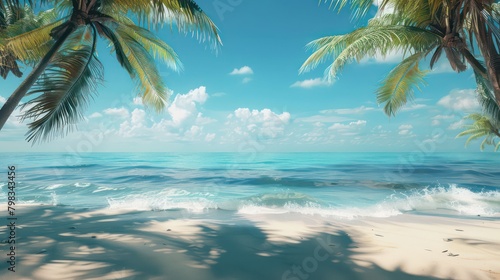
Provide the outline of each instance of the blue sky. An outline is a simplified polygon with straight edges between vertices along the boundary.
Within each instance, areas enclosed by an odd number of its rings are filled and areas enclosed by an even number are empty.
[[[329,83],[322,78],[325,64],[310,72],[299,75],[298,69],[311,53],[304,48],[307,43],[319,37],[346,33],[365,23],[352,21],[348,9],[341,13],[329,10],[327,4],[318,5],[318,0],[272,1],[256,0],[197,1],[219,28],[224,45],[217,53],[191,36],[172,32],[167,28],[159,32],[160,36],[176,50],[184,66],[183,71],[177,73],[162,65],[158,66],[167,85],[173,91],[167,111],[159,114],[143,107],[132,82],[101,40],[99,48],[99,57],[105,66],[105,81],[98,96],[86,111],[86,119],[78,123],[78,129],[65,137],[48,142],[32,145],[23,139],[28,127],[12,116],[0,134],[0,151],[56,151],[69,152],[142,151],[177,152],[202,151],[267,152],[298,151],[302,152],[315,151],[335,152],[342,151],[451,151],[456,152],[479,151],[477,142],[465,148],[465,139],[454,139],[463,124],[461,118],[468,113],[480,110],[474,94],[475,85],[471,70],[457,75],[442,60],[427,77],[427,85],[417,92],[415,101],[409,104],[394,117],[387,117],[377,103],[374,93],[379,83],[401,57],[398,53],[385,58],[375,57],[348,65],[335,82]],[[0,105],[22,80],[12,77],[5,81],[1,80]],[[372,6],[371,17],[376,13],[376,6]]]

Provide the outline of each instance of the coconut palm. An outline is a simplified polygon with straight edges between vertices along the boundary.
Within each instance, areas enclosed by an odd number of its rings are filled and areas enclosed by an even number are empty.
[[[42,13],[38,16],[34,14],[33,10],[27,6],[18,6],[8,2],[0,1],[0,76],[5,79],[6,79],[9,73],[21,78],[22,73],[17,62],[18,59],[14,55],[9,49],[5,48],[4,41],[8,38],[20,35],[20,33],[28,32],[33,29],[39,27],[44,24],[47,20],[51,20],[51,18],[45,18],[50,13]]]
[[[352,61],[359,61],[364,58],[379,55],[385,56],[392,52],[400,52],[405,54],[405,58],[386,76],[376,93],[378,102],[385,104],[384,111],[389,115],[394,115],[408,100],[413,98],[414,90],[423,84],[426,71],[422,71],[419,65],[424,58],[429,57],[431,69],[444,52],[452,68],[458,72],[464,71],[468,62],[479,74],[488,77],[488,70],[474,55],[474,46],[467,43],[467,38],[472,39],[471,34],[464,26],[472,24],[473,20],[466,21],[469,16],[463,17],[459,6],[444,5],[445,1],[418,0],[410,2],[406,1],[384,0],[381,5],[379,14],[369,21],[367,25],[344,35],[330,36],[318,39],[307,45],[315,51],[301,66],[301,72],[309,71],[329,59],[334,58],[332,63],[325,72],[328,79],[335,78],[337,74],[348,63]],[[364,15],[373,2],[364,0],[353,0],[351,4],[356,8],[356,16]],[[339,0],[337,3],[339,8],[345,6],[347,2]],[[387,13],[382,12],[390,6],[392,11]]]
[[[118,61],[137,82],[144,104],[152,107],[157,111],[164,109],[168,97],[169,91],[162,80],[153,60],[159,59],[175,70],[181,69],[181,64],[175,52],[164,42],[148,30],[137,25],[127,16],[134,16],[140,24],[159,28],[166,24],[176,25],[180,31],[196,33],[201,40],[210,40],[216,48],[220,43],[217,27],[193,0],[59,0],[56,7],[64,12],[60,22],[55,22],[51,27],[43,26],[30,34],[29,40],[21,40],[15,37],[7,39],[5,44],[19,60],[30,56],[30,51],[36,49],[37,42],[43,41],[44,32],[38,32],[49,28],[52,41],[51,47],[18,88],[10,97],[0,111],[0,129],[25,95],[41,94],[22,105],[26,112],[22,115],[23,119],[34,119],[28,126],[27,141],[47,140],[71,130],[73,125],[83,117],[83,110],[95,93],[98,85],[102,80],[102,65],[94,54],[98,35],[110,43]]]
[[[468,115],[463,119],[468,120],[472,120],[473,123],[464,126],[465,130],[456,136],[458,137],[467,136],[468,134],[469,138],[467,140],[465,145],[468,145],[470,141],[484,137],[484,138],[480,145],[480,149],[484,151],[485,145],[491,145],[495,146],[495,152],[500,148],[500,142],[496,143],[495,138],[500,136],[500,126],[498,122],[492,122],[490,118],[478,113]]]
[[[320,38],[307,45],[315,51],[305,62],[301,68],[301,72],[310,70],[329,59],[334,60],[325,72],[328,79],[334,78],[344,65],[354,60],[358,61],[368,56],[380,55],[384,56],[391,52],[401,52],[405,54],[404,59],[385,78],[376,93],[378,102],[383,103],[386,114],[393,115],[414,96],[414,89],[418,89],[424,82],[426,71],[422,71],[419,66],[423,58],[429,57],[431,69],[444,52],[451,67],[457,72],[465,71],[467,63],[473,68],[478,82],[478,96],[483,106],[484,117],[496,122],[500,117],[500,89],[499,85],[500,65],[499,47],[500,31],[499,25],[500,5],[491,0],[418,0],[412,1],[390,0],[382,0],[376,17],[370,20],[367,25],[348,34]],[[331,5],[338,9],[342,9],[349,4],[354,10],[354,16],[358,18],[364,16],[373,4],[373,0],[332,0]],[[481,56],[475,56],[474,52],[477,47]]]
[[[480,103],[483,109],[481,113],[475,113],[467,115],[462,119],[465,121],[472,121],[472,123],[463,126],[464,130],[456,136],[457,138],[468,135],[469,137],[465,144],[467,146],[470,141],[484,137],[484,138],[480,145],[480,149],[483,151],[486,145],[491,145],[495,147],[495,151],[499,150],[500,143],[496,143],[495,139],[500,136],[500,110],[495,101],[492,94],[491,83],[482,76],[476,73],[477,91]]]

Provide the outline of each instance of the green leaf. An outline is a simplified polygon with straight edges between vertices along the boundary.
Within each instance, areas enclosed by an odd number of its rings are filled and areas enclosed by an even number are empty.
[[[428,71],[421,71],[418,64],[419,60],[423,58],[423,53],[416,53],[405,59],[391,71],[382,83],[376,93],[378,103],[385,103],[384,110],[386,114],[390,116],[395,114],[402,106],[406,104],[408,100],[412,100],[414,94],[413,89],[425,84],[424,77]]]
[[[35,120],[28,125],[27,141],[38,142],[44,140],[50,140],[58,135],[68,133],[76,123],[83,118],[83,112],[91,98],[97,93],[97,87],[103,78],[103,68],[101,64],[93,54],[95,50],[95,36],[88,36],[90,32],[90,27],[82,27],[75,31],[52,60],[50,64],[28,94],[36,94],[41,93],[41,95],[25,103],[21,108],[27,111],[22,115],[23,120],[30,118]],[[76,49],[75,42],[81,42]]]

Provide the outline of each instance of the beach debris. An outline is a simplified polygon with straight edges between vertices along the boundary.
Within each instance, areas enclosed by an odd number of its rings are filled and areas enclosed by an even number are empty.
[[[465,230],[459,229],[455,229],[455,231],[463,231]]]
[[[444,251],[441,252],[444,253],[448,252],[448,250],[444,250]]]
[[[91,236],[91,238],[95,238],[94,239],[98,237],[94,235],[95,236]]]
[[[448,242],[450,242],[454,240],[450,238],[449,238],[443,238],[443,241]]]
[[[40,250],[37,254],[42,254],[47,252],[47,250],[45,249]]]
[[[432,251],[433,250],[427,249],[424,250],[428,251]]]
[[[455,257],[460,255],[458,254],[454,254],[450,252],[449,254],[448,252],[448,256]]]
[[[379,234],[375,234],[375,236],[384,237],[384,236]]]
[[[171,229],[167,229],[166,231],[171,231]]]

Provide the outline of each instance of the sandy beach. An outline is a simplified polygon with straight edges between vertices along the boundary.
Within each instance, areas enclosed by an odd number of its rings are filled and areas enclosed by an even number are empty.
[[[15,250],[15,272],[9,271],[8,255],[11,245],[6,238],[2,243],[1,279],[284,279],[294,280],[301,279],[500,279],[500,222],[496,219],[477,217],[469,219],[418,215],[401,215],[389,218],[371,218],[352,220],[337,220],[308,215],[272,214],[245,215],[230,211],[213,211],[196,215],[181,211],[145,211],[77,210],[68,207],[36,206],[21,206],[16,209]],[[9,227],[1,226],[0,235],[9,238]]]

